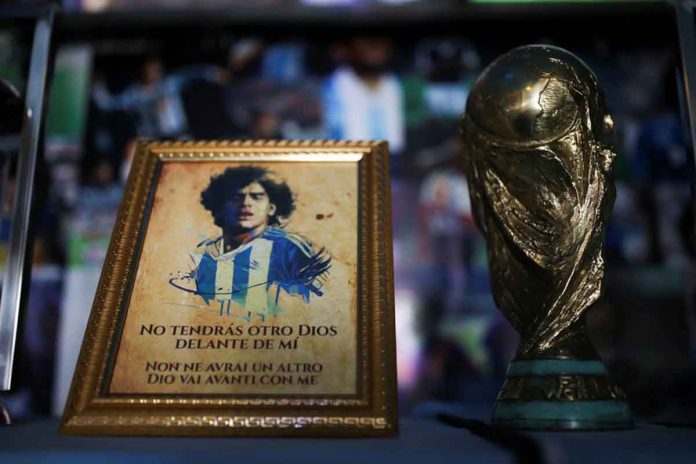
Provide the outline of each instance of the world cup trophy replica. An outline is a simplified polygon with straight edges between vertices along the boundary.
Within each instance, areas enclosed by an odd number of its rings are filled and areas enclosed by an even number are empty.
[[[486,238],[493,293],[497,305],[520,335],[522,340],[494,406],[492,421],[494,425],[533,429],[612,429],[633,427],[624,393],[612,382],[585,329],[584,313],[602,294],[604,267],[602,244],[604,230],[614,198],[612,167],[615,156],[611,143],[612,119],[606,112],[596,77],[580,59],[560,48],[538,45],[517,48],[499,57],[480,76],[473,87],[462,120],[462,138],[471,198],[476,220]]]

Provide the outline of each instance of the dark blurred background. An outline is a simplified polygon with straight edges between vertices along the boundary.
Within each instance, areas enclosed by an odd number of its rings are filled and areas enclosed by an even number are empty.
[[[491,300],[484,243],[473,221],[457,136],[458,120],[475,77],[498,55],[523,44],[542,43],[564,47],[581,57],[597,74],[615,123],[617,198],[606,239],[607,289],[605,297],[588,312],[588,324],[599,351],[639,417],[657,422],[696,422],[696,355],[693,181],[693,155],[689,140],[673,7],[658,2],[530,3],[396,0],[195,1],[65,0],[54,31],[55,56],[39,171],[30,299],[24,315],[13,391],[2,396],[16,416],[61,415],[136,139],[387,139],[391,149],[397,333],[400,406],[405,414],[426,415],[444,405],[454,405],[465,414],[488,410],[495,398],[518,339]],[[22,23],[0,20],[0,76],[23,94],[30,51],[31,29]],[[9,193],[2,201],[1,256],[6,248]]]

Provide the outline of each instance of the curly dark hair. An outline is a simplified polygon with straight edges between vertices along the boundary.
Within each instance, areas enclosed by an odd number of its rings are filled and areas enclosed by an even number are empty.
[[[293,195],[287,183],[275,180],[270,177],[271,172],[264,168],[256,166],[241,166],[243,167],[228,168],[220,174],[212,177],[208,186],[201,194],[201,205],[210,212],[215,220],[216,225],[221,226],[218,222],[219,213],[226,202],[231,199],[232,195],[252,183],[257,182],[265,189],[270,201],[276,208],[276,212],[269,220],[269,226],[282,226],[285,219],[289,218],[295,208]]]

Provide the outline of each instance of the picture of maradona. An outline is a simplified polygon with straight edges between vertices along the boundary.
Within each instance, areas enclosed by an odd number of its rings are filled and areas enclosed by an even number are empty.
[[[322,296],[322,283],[328,278],[331,265],[331,255],[323,248],[315,249],[309,240],[285,229],[295,208],[295,200],[289,186],[283,181],[275,179],[269,170],[256,166],[230,167],[212,178],[200,197],[200,203],[211,215],[215,225],[221,229],[221,234],[205,239],[197,245],[191,254],[193,269],[183,277],[169,279],[170,284],[179,289],[200,296],[207,305],[215,305],[221,316],[239,314],[247,321],[257,315],[263,320],[280,312],[279,299],[282,292],[304,299],[305,303]]]

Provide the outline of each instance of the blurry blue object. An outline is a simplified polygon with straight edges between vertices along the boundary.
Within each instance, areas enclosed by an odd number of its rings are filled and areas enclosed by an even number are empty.
[[[677,115],[673,113],[663,112],[646,121],[640,132],[633,169],[637,181],[647,185],[664,182],[674,182],[685,183],[690,181],[693,176],[693,170],[691,161],[688,155],[681,123]]]
[[[121,186],[114,184],[98,187],[86,187],[82,189],[78,202],[69,221],[68,244],[68,266],[72,267],[93,266],[91,265],[101,266],[106,254],[117,212],[121,199],[123,190]]]
[[[390,153],[401,153],[405,145],[405,130],[403,101],[401,85],[397,75],[388,73],[378,76],[376,84],[369,86],[350,67],[340,67],[324,83],[322,95],[324,110],[324,125],[328,138],[340,140],[388,140]]]
[[[654,232],[659,250],[658,256],[668,267],[683,268],[690,265],[684,236],[679,227],[680,220],[692,199],[693,164],[687,150],[681,123],[677,115],[669,112],[661,112],[646,121],[641,130],[638,142],[635,163],[636,180],[645,187],[649,187],[654,206],[656,225]]]
[[[305,49],[303,45],[298,43],[286,43],[274,45],[268,48],[262,62],[262,74],[263,78],[280,83],[291,84],[299,81],[305,77],[304,61],[305,55]]]
[[[132,111],[138,113],[138,132],[141,137],[177,137],[186,135],[188,128],[188,123],[181,96],[184,87],[195,79],[214,80],[218,77],[218,69],[212,66],[194,66],[163,77],[160,62],[154,61],[146,64],[144,73],[147,80],[133,85],[126,89],[123,93],[116,95],[111,95],[104,84],[98,82],[94,84],[92,95],[93,100],[97,107],[104,111]]]
[[[461,113],[462,109],[466,106],[466,102],[469,91],[468,85],[464,83],[431,83],[426,86],[425,93],[425,99],[430,113],[439,117],[443,117],[456,118]]]

